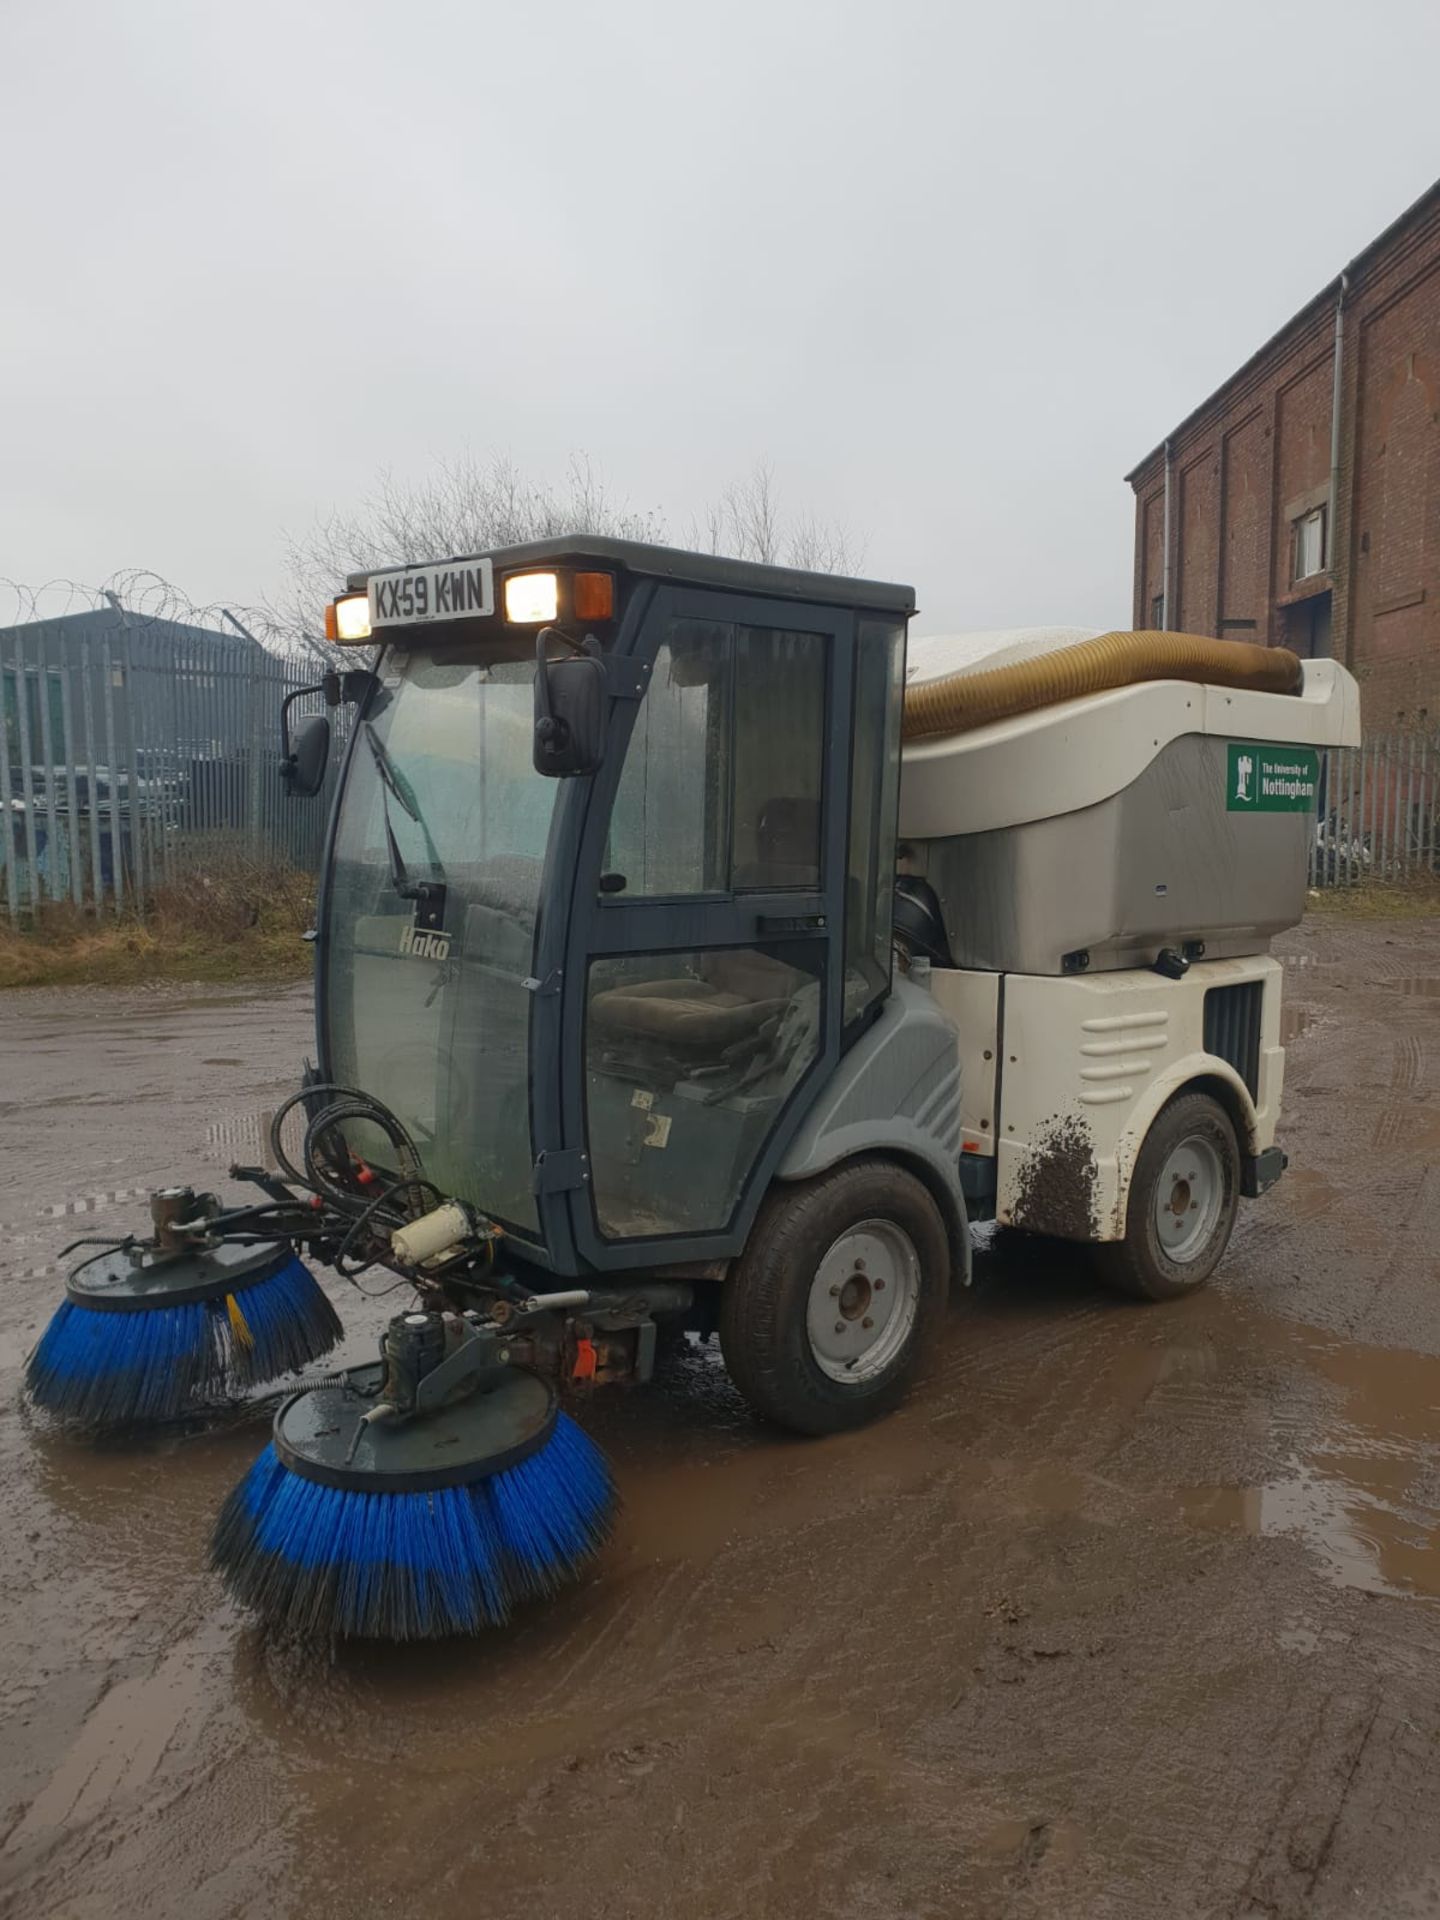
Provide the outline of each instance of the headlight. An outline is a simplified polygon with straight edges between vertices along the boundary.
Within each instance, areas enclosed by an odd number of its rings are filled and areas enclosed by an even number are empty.
[[[367,592],[340,597],[325,609],[325,630],[327,639],[338,644],[362,644],[370,641],[372,633]]]
[[[516,624],[544,624],[554,622],[558,615],[558,576],[553,571],[510,575],[504,582],[504,604],[506,621]]]

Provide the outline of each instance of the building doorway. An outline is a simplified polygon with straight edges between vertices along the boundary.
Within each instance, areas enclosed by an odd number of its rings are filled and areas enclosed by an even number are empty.
[[[1286,609],[1286,644],[1303,658],[1318,659],[1332,657],[1332,595],[1330,590],[1310,596]]]

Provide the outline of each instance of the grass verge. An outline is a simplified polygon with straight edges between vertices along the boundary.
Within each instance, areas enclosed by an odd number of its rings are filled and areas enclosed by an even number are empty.
[[[1356,920],[1407,919],[1440,916],[1440,881],[1418,877],[1401,887],[1377,882],[1361,881],[1351,886],[1311,890],[1306,901],[1307,915]]]
[[[155,891],[142,913],[85,912],[66,903],[47,903],[19,929],[0,919],[0,988],[55,985],[125,985],[161,980],[202,982],[301,979],[311,972],[311,949],[301,936],[314,923],[314,879],[293,870],[231,856]]]

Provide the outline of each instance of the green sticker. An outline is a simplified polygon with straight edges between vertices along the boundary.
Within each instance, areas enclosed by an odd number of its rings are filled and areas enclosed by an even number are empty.
[[[1305,812],[1317,808],[1320,757],[1314,749],[1278,746],[1273,744],[1231,742],[1228,746],[1227,785],[1227,811]]]

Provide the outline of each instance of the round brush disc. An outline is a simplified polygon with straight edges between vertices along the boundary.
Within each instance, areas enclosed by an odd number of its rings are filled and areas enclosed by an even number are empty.
[[[66,1281],[66,1297],[74,1304],[91,1310],[129,1312],[184,1305],[225,1295],[272,1277],[293,1258],[288,1246],[278,1243],[252,1245],[221,1242],[213,1248],[147,1260],[137,1266],[121,1249],[81,1265]]]
[[[346,1371],[350,1387],[328,1386],[291,1396],[277,1412],[272,1439],[279,1459],[293,1474],[319,1484],[356,1492],[410,1493],[466,1485],[512,1467],[547,1443],[556,1425],[557,1399],[550,1385],[520,1367],[465,1398],[404,1423],[377,1422],[357,1429],[362,1415],[374,1404],[383,1369],[375,1363]]]

